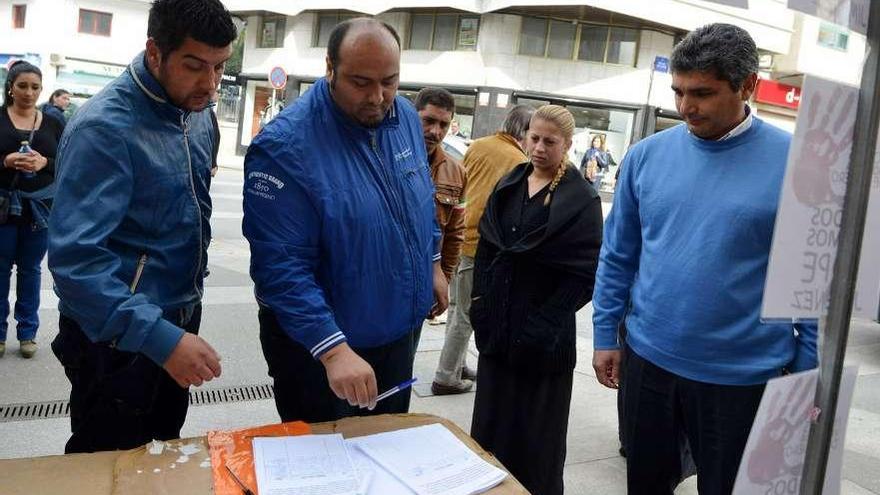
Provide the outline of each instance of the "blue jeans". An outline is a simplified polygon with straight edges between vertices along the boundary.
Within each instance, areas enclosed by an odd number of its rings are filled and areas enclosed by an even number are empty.
[[[41,270],[41,262],[47,251],[47,229],[34,230],[30,223],[23,225],[11,224],[0,225],[0,341],[5,341],[8,327],[7,320],[10,311],[8,299],[10,288],[12,265],[16,265],[16,291],[17,297],[14,313],[17,324],[17,337],[19,341],[34,340],[39,326],[38,314],[40,298]]]

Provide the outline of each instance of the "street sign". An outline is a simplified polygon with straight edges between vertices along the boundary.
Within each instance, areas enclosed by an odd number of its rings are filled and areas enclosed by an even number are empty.
[[[269,74],[268,79],[272,87],[277,90],[282,90],[286,86],[287,80],[287,73],[283,68],[279,66],[275,66],[270,70]]]
[[[669,73],[669,58],[660,56],[656,56],[654,60],[654,64],[653,65],[654,71],[664,73]]]

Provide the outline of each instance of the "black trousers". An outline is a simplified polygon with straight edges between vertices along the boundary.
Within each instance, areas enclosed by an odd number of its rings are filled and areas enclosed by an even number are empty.
[[[291,339],[281,328],[274,313],[268,309],[261,307],[259,311],[260,337],[263,353],[268,365],[268,371],[274,382],[275,403],[281,420],[285,422],[299,420],[310,422],[332,421],[346,417],[409,412],[411,389],[404,390],[381,401],[373,411],[350,406],[347,401],[337,398],[330,388],[325,369],[321,362],[315,359],[305,347]],[[413,363],[421,329],[418,328],[398,340],[380,347],[352,349],[373,367],[379,394],[411,378],[413,371]]]
[[[742,386],[729,386],[703,383],[684,378],[657,367],[628,348],[624,407],[628,494],[633,495],[671,495],[678,484],[683,469],[680,442],[682,431],[688,440],[697,469],[698,490],[701,495],[727,495],[731,493],[744,448],[763,393],[764,385]]]
[[[564,491],[564,466],[567,449],[567,433],[573,382],[573,371],[547,375],[536,373],[532,370],[512,367],[507,364],[505,357],[479,355],[479,369],[472,421],[471,436],[486,450],[492,453],[504,466],[533,495],[562,495]]]
[[[59,320],[59,332],[52,344],[52,350],[62,365],[72,387],[70,398],[71,426],[72,434],[65,447],[65,453],[77,453],[136,448],[153,440],[169,440],[178,438],[186,417],[189,403],[188,389],[181,388],[164,369],[142,354],[120,351],[105,343],[92,343],[74,320],[62,314]],[[201,317],[201,304],[185,310],[178,310],[166,313],[165,318],[190,333],[198,334]]]

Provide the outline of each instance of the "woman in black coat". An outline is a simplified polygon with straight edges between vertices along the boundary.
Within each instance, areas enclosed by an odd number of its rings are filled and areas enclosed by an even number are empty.
[[[484,448],[493,453],[530,492],[537,495],[562,494],[567,429],[575,361],[575,312],[591,300],[602,235],[601,202],[596,192],[567,160],[575,125],[572,114],[561,106],[545,105],[533,115],[526,143],[530,159],[500,180],[489,199],[479,227],[480,239],[475,259],[471,314],[477,346],[480,352],[476,395],[471,434]]]

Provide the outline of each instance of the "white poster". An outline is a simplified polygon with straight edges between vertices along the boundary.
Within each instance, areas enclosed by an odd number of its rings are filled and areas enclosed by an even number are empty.
[[[823,19],[845,27],[864,35],[867,31],[867,26],[870,0],[788,0],[788,7],[793,10],[797,10]]]
[[[764,319],[817,318],[826,313],[830,299],[829,289],[837,250],[858,94],[857,88],[809,76],[804,83],[797,125],[792,141],[777,215],[761,314]],[[880,168],[875,164],[852,315],[876,320],[880,299],[880,184]]]
[[[799,494],[809,434],[811,413],[813,409],[818,375],[818,370],[813,370],[770,380],[767,384],[740,463],[732,495]],[[842,460],[847,423],[857,375],[857,366],[844,367],[840,388],[831,445],[822,495],[838,495],[840,491]]]

